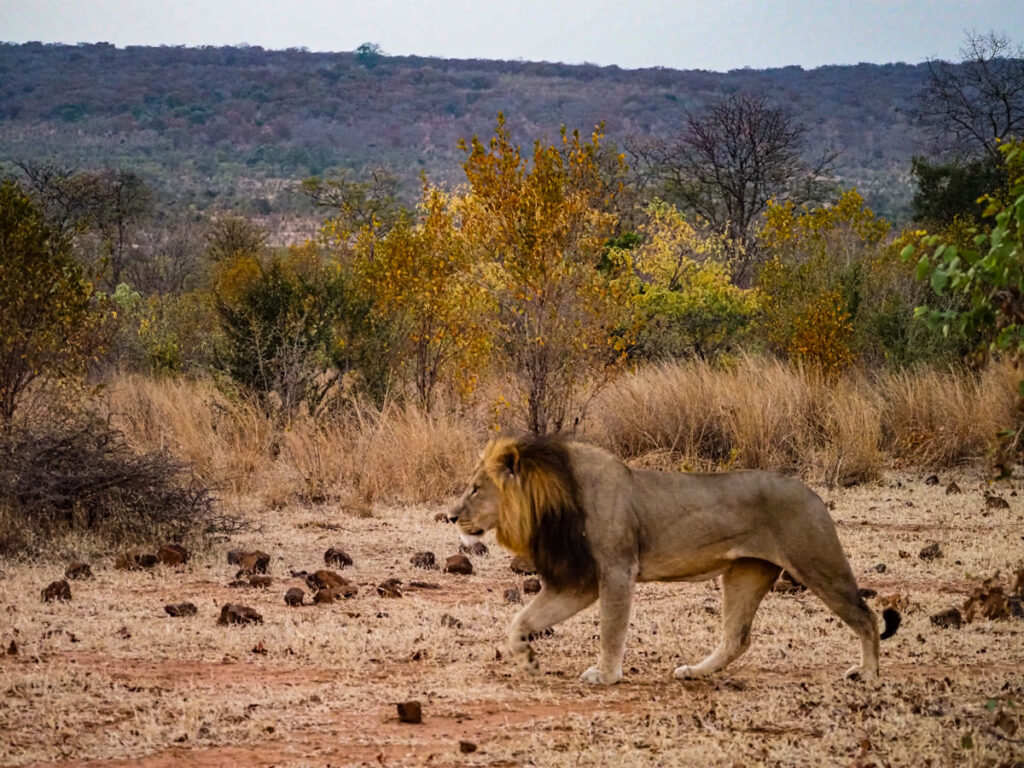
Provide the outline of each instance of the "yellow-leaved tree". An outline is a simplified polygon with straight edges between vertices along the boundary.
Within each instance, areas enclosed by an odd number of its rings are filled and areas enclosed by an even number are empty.
[[[420,406],[431,411],[437,386],[443,380],[452,381],[462,393],[472,390],[480,365],[490,344],[485,321],[487,295],[479,280],[474,277],[471,250],[457,224],[457,201],[439,188],[425,184],[415,220],[403,214],[386,233],[364,226],[355,247],[355,289],[371,299],[372,312],[391,330],[394,358],[399,369],[412,377]]]
[[[639,228],[641,243],[621,257],[631,259],[637,276],[637,287],[634,299],[641,323],[638,338],[638,352],[647,358],[666,358],[688,356],[711,358],[741,341],[759,308],[758,290],[740,288],[732,283],[730,254],[736,251],[723,236],[710,232],[701,232],[688,222],[682,213],[671,204],[656,200],[645,209],[645,219]]]
[[[563,129],[560,143],[552,145],[537,141],[529,158],[513,143],[503,115],[499,114],[494,135],[486,144],[477,138],[459,144],[467,155],[463,166],[470,186],[462,208],[462,227],[481,265],[495,313],[495,348],[498,359],[518,385],[524,408],[525,426],[536,435],[568,428],[580,418],[590,397],[621,365],[631,342],[628,313],[629,277],[625,266],[606,259],[605,244],[616,229],[617,219],[611,209],[616,187],[608,184],[598,161],[601,135],[598,128],[588,141]]]

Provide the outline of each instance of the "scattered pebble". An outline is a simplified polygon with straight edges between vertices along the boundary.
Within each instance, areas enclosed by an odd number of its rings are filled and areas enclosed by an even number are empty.
[[[444,567],[444,572],[449,573],[467,575],[473,573],[473,567],[471,562],[465,554],[456,554],[447,558]]]
[[[192,602],[183,602],[181,603],[164,605],[165,612],[172,617],[181,617],[195,615],[197,612],[197,608]]]
[[[476,752],[478,748],[476,744],[470,741],[460,740],[458,745],[460,753],[465,754],[470,754]]]
[[[89,564],[79,561],[73,561],[65,568],[65,578],[72,580],[85,580],[94,578]]]
[[[461,629],[463,626],[462,622],[449,614],[446,613],[441,616],[441,626],[446,628]]]
[[[437,568],[436,559],[433,552],[417,552],[411,557],[410,561],[414,567],[428,570]]]
[[[353,560],[347,553],[340,549],[335,547],[328,548],[324,555],[324,560],[325,564],[342,568],[353,565]]]
[[[225,604],[222,608],[217,624],[219,625],[240,624],[263,623],[262,615],[250,607],[238,604]]]
[[[951,481],[946,488],[946,495],[961,494],[962,491],[958,484],[954,481]]]
[[[994,495],[989,495],[985,497],[985,506],[989,509],[1009,509],[1010,507],[1009,503],[1002,497]]]
[[[486,545],[481,541],[476,541],[470,545],[460,544],[459,548],[459,552],[476,556],[487,556],[489,551]]]
[[[518,589],[513,587],[505,590],[504,595],[505,602],[511,604],[518,604],[522,602],[522,598]]]
[[[931,542],[919,552],[919,558],[923,560],[929,561],[943,557],[943,553],[938,542]]]
[[[402,583],[400,579],[394,578],[390,578],[377,586],[377,592],[380,596],[388,598],[401,598],[403,593],[401,587]]]
[[[302,606],[304,602],[305,592],[299,587],[292,587],[285,592],[284,600],[286,605],[295,607],[298,606]]]
[[[531,575],[536,574],[536,567],[530,559],[521,555],[515,555],[512,559],[509,565],[511,571],[518,574],[527,575]]]
[[[398,703],[396,708],[400,722],[416,724],[422,723],[422,707],[420,702],[416,700]]]
[[[962,624],[962,617],[960,611],[956,608],[951,608],[931,616],[930,620],[933,625],[942,628],[946,628],[959,629]]]
[[[72,597],[69,584],[65,579],[53,582],[41,591],[41,598],[43,602],[62,601],[70,601]]]
[[[249,586],[256,588],[269,588],[271,585],[273,580],[271,576],[257,574],[250,577],[249,580]]]

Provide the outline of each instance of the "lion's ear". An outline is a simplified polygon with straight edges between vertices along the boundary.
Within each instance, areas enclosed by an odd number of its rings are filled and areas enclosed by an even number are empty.
[[[508,447],[506,451],[500,458],[500,462],[502,473],[505,479],[517,479],[520,471],[520,459],[517,447],[513,445]]]

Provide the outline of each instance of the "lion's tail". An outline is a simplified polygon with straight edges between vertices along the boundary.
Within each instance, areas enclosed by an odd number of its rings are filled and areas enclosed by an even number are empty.
[[[880,639],[887,639],[895,635],[901,623],[901,616],[899,612],[890,607],[883,610],[882,615],[884,625],[884,629],[880,636]]]

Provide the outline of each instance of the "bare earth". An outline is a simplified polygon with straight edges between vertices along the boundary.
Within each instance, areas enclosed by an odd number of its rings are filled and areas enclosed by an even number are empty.
[[[504,590],[522,583],[508,568],[510,557],[490,541],[491,555],[473,558],[475,574],[459,576],[415,569],[408,560],[416,551],[432,550],[441,562],[458,547],[453,529],[432,519],[438,508],[379,509],[371,519],[348,516],[330,507],[245,511],[256,527],[179,568],[129,573],[112,569],[113,554],[93,560],[94,580],[71,583],[72,602],[42,604],[39,590],[64,574],[62,563],[0,564],[0,765],[94,766],[413,766],[945,765],[1024,766],[1024,620],[977,621],[958,630],[933,627],[930,615],[960,604],[975,583],[999,569],[1005,576],[1024,565],[1024,498],[999,487],[1010,509],[985,509],[981,470],[942,476],[940,485],[925,486],[923,475],[894,474],[878,485],[819,493],[835,502],[834,517],[860,583],[884,597],[900,594],[907,603],[898,636],[883,643],[882,682],[869,684],[842,681],[841,672],[858,660],[856,637],[808,593],[768,595],[756,619],[751,651],[713,680],[683,683],[671,679],[673,667],[702,658],[718,640],[719,601],[715,583],[639,586],[622,683],[606,690],[584,686],[576,678],[597,656],[597,616],[593,607],[536,642],[544,674],[526,679],[509,663],[504,646],[505,627],[518,606],[505,603]],[[359,596],[337,604],[291,608],[282,601],[286,588],[303,585],[290,571],[323,568],[322,554],[329,546],[342,547],[356,562],[342,574],[359,584]],[[236,567],[226,564],[225,551],[250,546],[272,553],[269,590],[228,588]],[[250,605],[265,617],[262,626],[217,627],[220,605],[230,601]],[[395,703],[415,699],[423,704],[423,724],[399,723]],[[196,617],[170,618],[162,606],[189,599],[199,607]],[[406,582],[402,598],[380,597],[375,586],[391,576]],[[917,553],[932,540],[940,543],[945,556],[926,562]],[[965,493],[946,496],[945,484],[955,478]],[[411,588],[410,581],[433,582],[441,589]],[[460,741],[476,744],[476,751],[460,752]],[[18,654],[3,655],[13,639]]]

